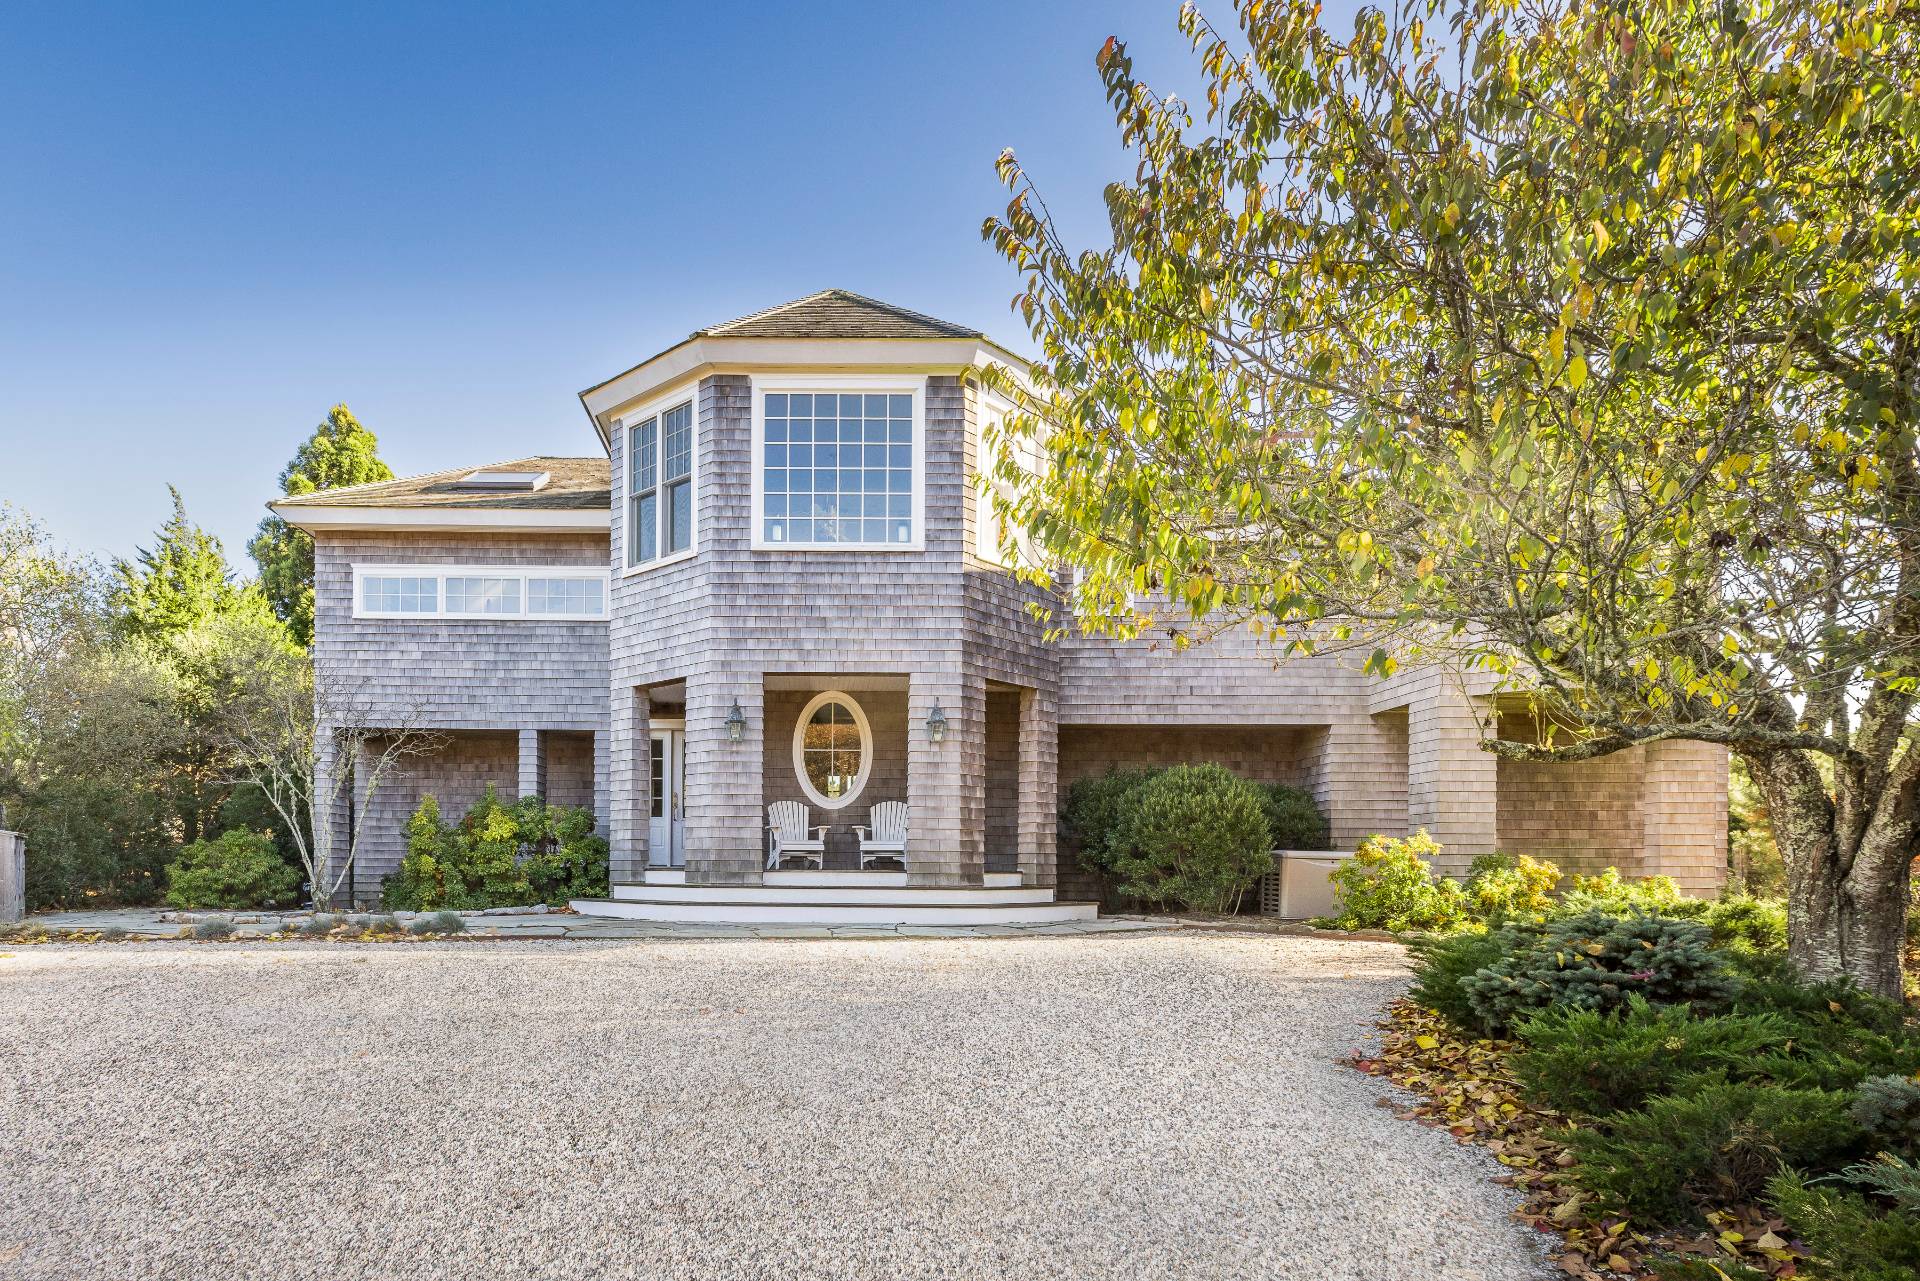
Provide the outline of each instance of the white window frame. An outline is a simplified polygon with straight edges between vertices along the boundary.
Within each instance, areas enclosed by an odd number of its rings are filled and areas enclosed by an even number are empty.
[[[495,622],[606,622],[611,611],[611,577],[607,569],[574,565],[472,565],[355,563],[352,567],[353,590],[352,617],[356,619],[387,619]],[[508,578],[520,580],[520,608],[516,613],[448,612],[446,605],[446,579],[466,577]],[[601,585],[602,612],[595,614],[569,613],[531,613],[528,609],[528,578],[598,581]],[[364,581],[368,576],[427,578],[436,580],[436,609],[432,613],[400,611],[368,610],[364,608]]]
[[[815,695],[803,708],[795,724],[792,748],[793,763],[800,787],[810,802],[823,809],[836,810],[846,807],[862,794],[872,769],[874,740],[870,723],[860,703],[847,692],[830,689]],[[804,755],[804,737],[806,727],[817,710],[830,701],[836,701],[847,707],[852,713],[861,744],[861,764],[858,772],[845,794],[838,798],[828,798],[814,788],[806,769]]]
[[[899,554],[925,551],[926,455],[926,375],[751,375],[751,446],[750,549],[757,551]],[[911,509],[912,537],[905,543],[798,543],[767,540],[764,536],[765,481],[763,460],[765,452],[765,395],[789,392],[822,392],[912,394],[912,461],[913,487]]]
[[[625,414],[616,420],[621,452],[619,510],[623,534],[618,553],[621,577],[629,577],[685,561],[698,553],[700,537],[700,419],[698,383],[693,383]],[[655,535],[657,548],[665,546],[668,518],[665,491],[666,434],[663,415],[683,405],[691,406],[691,453],[688,478],[691,505],[688,548],[643,562],[630,563],[635,531],[631,519],[633,468],[631,445],[632,429],[649,418],[656,419],[655,452]]]

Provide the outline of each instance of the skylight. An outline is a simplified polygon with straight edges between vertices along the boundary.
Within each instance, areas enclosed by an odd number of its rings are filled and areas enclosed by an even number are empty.
[[[504,491],[534,491],[543,488],[550,479],[550,473],[546,472],[502,470],[478,470],[464,476],[458,483],[459,488]]]

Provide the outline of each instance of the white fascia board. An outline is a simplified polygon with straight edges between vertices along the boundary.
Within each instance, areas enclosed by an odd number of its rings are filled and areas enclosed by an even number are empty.
[[[269,508],[291,525],[309,532],[358,530],[421,531],[452,529],[497,529],[552,532],[603,531],[610,527],[609,509],[527,509],[371,507],[349,506],[331,507],[269,504]]]
[[[982,339],[833,339],[704,337],[692,339],[580,396],[605,445],[608,421],[633,402],[679,382],[713,373],[836,372],[957,373],[999,365],[1024,375],[1028,362]]]

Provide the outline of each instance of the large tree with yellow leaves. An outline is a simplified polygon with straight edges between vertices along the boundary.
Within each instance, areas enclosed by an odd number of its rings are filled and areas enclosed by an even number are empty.
[[[1027,404],[1004,428],[1000,464],[1010,479],[1043,464],[1010,505],[1043,551],[1085,566],[1076,613],[1120,632],[1161,624],[1130,605],[1133,587],[1157,581],[1183,617],[1252,623],[1298,649],[1360,643],[1375,670],[1418,656],[1491,670],[1567,731],[1544,742],[1487,742],[1504,756],[1572,761],[1674,737],[1727,744],[1763,789],[1789,867],[1792,955],[1803,970],[1898,993],[1910,866],[1920,825],[1920,754],[1910,750],[1920,658],[1920,485],[1915,432],[1920,356],[1920,7],[1908,0],[1729,0],[1725,3],[1413,0],[1335,33],[1308,0],[1242,0],[1236,29],[1215,28],[1191,5],[1179,17],[1205,72],[1203,111],[1147,89],[1122,45],[1109,39],[1097,62],[1137,174],[1107,189],[1112,244],[1083,252],[1063,242],[1029,173],[1003,156],[1012,201],[986,234],[1025,279],[1018,301],[1043,352]]]

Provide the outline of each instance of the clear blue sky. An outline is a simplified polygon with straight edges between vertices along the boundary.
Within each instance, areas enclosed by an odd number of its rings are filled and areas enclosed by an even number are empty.
[[[169,481],[237,563],[290,452],[335,401],[351,405],[400,475],[537,453],[586,454],[598,449],[574,394],[704,325],[832,285],[983,327],[1021,349],[1027,337],[1006,307],[1019,282],[977,235],[982,218],[1005,204],[991,167],[1002,146],[1014,145],[1077,240],[1101,236],[1100,186],[1128,172],[1091,60],[1106,35],[1119,34],[1156,87],[1190,91],[1196,67],[1175,28],[1178,0],[997,0],[964,4],[90,5],[26,2],[9,6],[0,68],[0,496],[36,514],[73,549],[127,555],[164,518]]]

